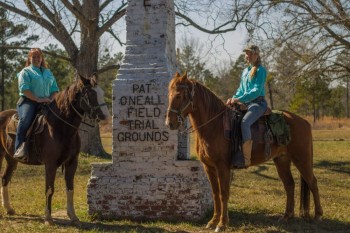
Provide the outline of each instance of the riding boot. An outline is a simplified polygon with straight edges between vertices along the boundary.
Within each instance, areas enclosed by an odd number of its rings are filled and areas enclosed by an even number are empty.
[[[243,143],[243,149],[242,147],[245,163],[245,167],[246,167],[250,166],[251,162],[251,158],[252,146],[253,142],[252,140],[248,140]]]
[[[26,142],[23,142],[18,148],[15,153],[13,157],[18,160],[22,161],[23,162],[27,162],[29,160],[29,156],[27,144]]]

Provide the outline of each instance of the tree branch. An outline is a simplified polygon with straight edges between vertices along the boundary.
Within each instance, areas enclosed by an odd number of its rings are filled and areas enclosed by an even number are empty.
[[[111,27],[112,25],[126,14],[126,3],[123,3],[115,12],[111,18],[103,25],[99,28],[97,33],[99,37]]]
[[[72,14],[76,16],[79,21],[85,26],[88,27],[89,25],[89,23],[85,16],[81,13],[80,9],[78,9],[75,5],[77,4],[72,5],[68,0],[61,0],[61,1],[64,5]],[[81,8],[80,6],[79,8]]]
[[[101,74],[110,70],[117,70],[121,67],[120,66],[119,64],[115,65],[112,65],[106,66],[102,68],[97,71],[97,74]]]
[[[70,62],[71,62],[71,59],[69,57],[61,55],[48,51],[41,49],[41,51],[45,54],[49,55],[56,58]],[[21,50],[28,51],[32,49],[31,47],[15,46],[6,46],[0,45],[0,48],[3,48],[13,50]]]

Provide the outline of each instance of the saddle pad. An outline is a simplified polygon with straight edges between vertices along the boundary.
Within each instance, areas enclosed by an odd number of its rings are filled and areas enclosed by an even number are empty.
[[[6,127],[6,133],[9,134],[13,134],[15,135],[16,133],[19,120],[18,115],[16,112],[11,118]]]

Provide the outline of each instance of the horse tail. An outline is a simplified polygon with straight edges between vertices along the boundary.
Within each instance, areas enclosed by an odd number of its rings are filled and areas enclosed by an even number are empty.
[[[308,215],[309,214],[310,204],[310,190],[308,185],[305,180],[301,177],[300,180],[300,216],[303,217]]]

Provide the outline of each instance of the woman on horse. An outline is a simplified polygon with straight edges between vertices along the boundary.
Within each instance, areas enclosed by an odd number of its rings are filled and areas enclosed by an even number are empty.
[[[267,73],[265,68],[261,65],[261,61],[259,48],[255,45],[251,45],[244,49],[246,62],[248,63],[248,67],[243,70],[239,87],[237,90],[235,95],[227,100],[226,104],[231,105],[237,103],[244,103],[247,107],[247,112],[244,116],[242,120],[241,126],[243,147],[243,153],[245,161],[244,167],[248,167],[251,162],[252,140],[250,127],[257,119],[263,115],[267,108],[267,103],[265,99],[265,85]]]
[[[48,103],[52,102],[56,94],[59,90],[56,80],[51,71],[47,67],[43,53],[39,48],[34,48],[29,51],[26,63],[26,67],[24,68],[17,74],[20,99],[17,103],[17,109],[19,120],[16,137],[14,158],[23,161],[28,160],[28,153],[25,144],[26,134],[33,121],[40,103]]]

